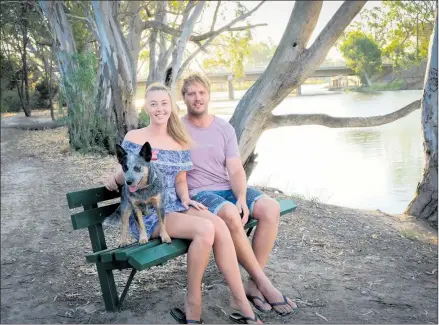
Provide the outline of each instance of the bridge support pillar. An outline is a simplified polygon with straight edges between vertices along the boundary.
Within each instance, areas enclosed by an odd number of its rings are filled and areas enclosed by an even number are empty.
[[[234,76],[230,75],[228,77],[228,92],[229,98],[230,100],[234,100],[235,99],[234,96],[233,78],[233,77]]]
[[[302,94],[302,88],[301,90],[302,85],[299,85],[299,87],[297,87],[297,96],[301,96]]]

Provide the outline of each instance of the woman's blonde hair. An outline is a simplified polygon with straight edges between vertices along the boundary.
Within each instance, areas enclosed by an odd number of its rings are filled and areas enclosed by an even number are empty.
[[[159,82],[155,82],[148,86],[145,93],[145,99],[149,92],[156,91],[163,91],[167,93],[170,99],[171,105],[171,112],[170,117],[167,124],[167,131],[170,136],[183,147],[188,147],[192,144],[192,140],[190,136],[182,122],[179,117],[176,106],[175,102],[172,97],[169,88],[163,84]],[[145,103],[146,106],[146,100]]]

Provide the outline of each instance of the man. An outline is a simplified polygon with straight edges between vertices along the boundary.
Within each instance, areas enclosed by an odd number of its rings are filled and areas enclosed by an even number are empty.
[[[192,198],[208,207],[209,211],[223,219],[229,229],[234,242],[239,262],[247,271],[251,275],[255,268],[264,269],[274,244],[278,229],[280,210],[278,202],[256,189],[247,187],[247,181],[240,157],[236,135],[232,126],[227,122],[208,113],[208,106],[210,99],[210,84],[206,77],[199,74],[193,74],[184,79],[182,87],[182,97],[187,107],[187,115],[182,118],[195,144],[191,151],[194,169],[187,172],[187,180],[190,194]],[[278,301],[271,301],[265,298],[257,284],[250,277],[245,285],[246,292],[251,303],[260,311],[267,312],[273,309],[280,314],[287,314],[296,309],[296,304],[280,294]],[[251,246],[242,225],[248,222],[249,215],[258,220],[259,224],[254,234]]]

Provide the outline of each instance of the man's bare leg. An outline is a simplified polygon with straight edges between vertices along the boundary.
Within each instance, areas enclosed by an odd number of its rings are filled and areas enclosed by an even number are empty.
[[[268,197],[263,197],[255,202],[252,217],[258,221],[258,225],[254,231],[252,245],[253,251],[258,262],[262,269],[264,269],[274,245],[278,230],[280,211],[280,206],[277,201]],[[252,296],[260,297],[262,294],[255,283],[249,278],[245,284],[246,292]],[[257,298],[253,302],[266,311],[272,308],[269,304],[265,304]]]
[[[241,218],[235,205],[227,203],[222,206],[218,213],[219,217],[224,220],[231,234],[234,244],[239,262],[246,270],[252,278],[254,282],[257,286],[255,291],[251,286],[247,286],[246,291],[247,295],[255,296],[259,294],[261,298],[265,297],[269,302],[279,302],[283,301],[283,296],[271,283],[264,273],[255,255],[241,223]],[[276,307],[276,311],[286,313],[291,312],[293,308],[297,308],[296,304],[289,299],[288,300],[288,305],[280,306]],[[268,310],[272,307],[259,300],[253,300],[261,309]]]

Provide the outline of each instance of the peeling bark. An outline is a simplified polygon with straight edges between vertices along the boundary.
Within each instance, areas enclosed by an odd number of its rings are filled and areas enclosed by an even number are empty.
[[[116,18],[116,14],[118,10],[117,3],[104,1],[92,1],[94,11],[95,19],[99,34],[101,53],[101,79],[102,83],[106,88],[107,94],[101,94],[100,99],[100,104],[101,110],[112,113],[111,118],[115,122],[117,129],[117,142],[120,143],[123,139],[126,133],[132,129],[137,128],[138,118],[137,112],[134,107],[134,98],[136,86],[136,68],[131,57],[131,53],[122,33],[120,26]]]
[[[422,179],[418,185],[416,191],[416,195],[407,208],[405,213],[419,218],[424,219],[437,228],[438,226],[438,131],[438,57],[438,36],[437,13],[436,14],[436,20],[433,34],[430,43],[429,57],[427,65],[427,71],[424,83],[424,91],[422,101],[422,128],[424,139],[424,149],[425,161]]]

